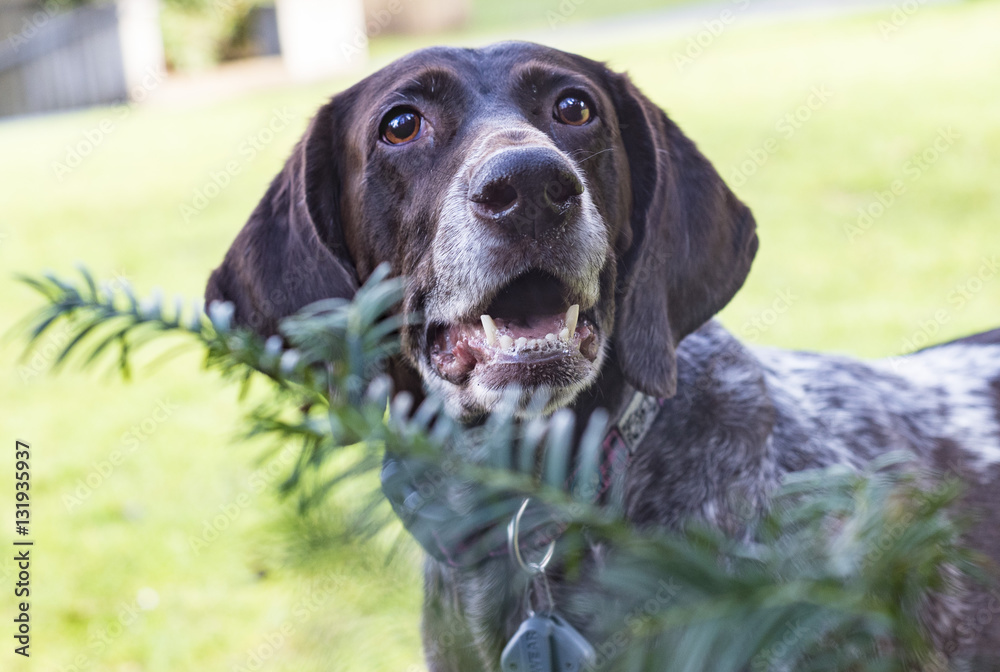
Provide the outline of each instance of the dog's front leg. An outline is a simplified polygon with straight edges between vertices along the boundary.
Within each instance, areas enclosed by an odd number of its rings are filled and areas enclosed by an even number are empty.
[[[459,595],[459,589],[449,571],[437,561],[429,558],[425,564],[425,594],[422,618],[422,638],[427,666],[430,672],[475,672],[495,669],[484,665],[469,624],[465,618]]]

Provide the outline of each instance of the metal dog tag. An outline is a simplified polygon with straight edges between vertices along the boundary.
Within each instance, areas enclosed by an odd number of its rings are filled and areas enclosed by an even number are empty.
[[[556,614],[549,615],[553,625],[552,632],[552,646],[554,653],[554,668],[556,672],[580,672],[585,669],[592,669],[596,661],[596,651],[586,638],[561,617]]]
[[[501,658],[501,667],[504,672],[583,672],[585,668],[593,667],[596,660],[596,652],[592,645],[574,628],[561,617],[556,614],[534,614],[524,621],[503,651]]]
[[[545,575],[545,569],[552,558],[555,548],[555,540],[551,541],[542,559],[533,563],[525,563],[519,547],[519,523],[530,500],[525,499],[508,526],[508,551],[515,562],[531,579],[525,583],[525,595],[524,602],[529,614],[504,648],[501,657],[501,672],[584,672],[583,667],[592,668],[596,660],[596,652],[592,645],[563,618],[554,613],[555,606],[550,587]],[[531,588],[539,582],[543,589],[549,611],[535,614],[531,606]]]
[[[501,669],[505,672],[556,672],[553,666],[552,637],[554,622],[550,617],[539,615],[530,615],[520,626],[503,650],[501,657]]]

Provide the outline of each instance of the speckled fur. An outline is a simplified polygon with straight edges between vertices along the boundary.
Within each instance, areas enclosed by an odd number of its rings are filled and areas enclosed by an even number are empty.
[[[763,505],[784,474],[804,469],[837,465],[859,468],[886,451],[907,450],[931,468],[959,475],[969,483],[967,501],[982,516],[968,542],[996,560],[1000,560],[1000,512],[994,506],[1000,495],[1000,329],[977,343],[955,342],[895,360],[866,362],[839,356],[743,346],[714,320],[684,340],[678,350],[678,393],[667,401],[636,454],[626,479],[626,518],[639,525],[674,526],[694,516],[735,531],[747,513],[736,502]],[[434,671],[498,670],[499,652],[520,621],[523,584],[504,558],[472,571],[459,572],[428,562],[424,642]],[[925,620],[937,647],[952,658],[953,669],[992,670],[1000,647],[1000,600],[995,592],[966,593],[956,582],[954,593],[930,602]],[[574,592],[590,588],[585,578],[567,584],[554,579],[557,601],[571,610],[565,615],[594,642],[604,641],[607,633],[594,631],[592,614],[572,611]]]
[[[533,381],[584,420],[597,408],[618,409],[635,391],[669,399],[634,459],[626,480],[626,513],[635,524],[673,526],[692,515],[735,530],[746,511],[733,510],[738,500],[762,507],[785,473],[838,463],[858,468],[886,450],[909,449],[928,465],[955,473],[969,485],[964,504],[984,514],[968,536],[972,545],[1000,560],[996,486],[1000,481],[1000,332],[991,332],[892,361],[865,363],[841,357],[744,347],[711,319],[743,285],[758,247],[754,217],[689,138],[624,75],[584,57],[529,43],[508,42],[477,49],[433,48],[411,53],[338,94],[322,107],[207,284],[206,301],[231,301],[235,322],[269,335],[277,332],[281,318],[318,299],[351,296],[381,262],[409,279],[401,313],[443,319],[476,318],[497,290],[515,276],[536,269],[558,278],[587,307],[602,344],[594,370],[568,384],[558,374]],[[497,671],[501,649],[523,616],[521,580],[505,557],[464,573],[428,564],[424,635],[428,664],[433,672]],[[465,203],[469,157],[482,159],[508,142],[556,149],[585,186],[577,216],[535,240],[518,227],[488,228]],[[425,389],[439,395],[457,418],[474,423],[491,410],[502,385],[483,390],[472,381],[449,383],[429,366],[431,343],[426,320],[404,320],[401,354],[390,362],[395,387],[421,399]],[[928,606],[928,622],[940,648],[983,653],[1000,653],[1000,594],[986,591],[957,603],[956,594]],[[379,140],[381,119],[399,105],[420,111],[429,131],[399,147]],[[594,641],[602,641],[587,609],[573,607],[572,595],[587,591],[586,574],[570,584],[554,576],[554,589],[567,618]],[[567,94],[588,98],[596,116],[584,125],[561,124],[551,112]]]

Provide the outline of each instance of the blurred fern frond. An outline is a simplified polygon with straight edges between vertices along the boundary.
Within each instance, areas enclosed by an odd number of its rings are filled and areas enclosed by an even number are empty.
[[[519,424],[505,403],[482,426],[468,429],[451,420],[432,396],[415,409],[407,394],[395,395],[383,367],[398,350],[402,318],[392,312],[402,297],[403,281],[381,266],[350,301],[337,299],[315,303],[281,322],[281,335],[265,339],[232,324],[232,308],[222,303],[185,313],[182,301],[167,309],[159,296],[140,302],[128,286],[102,287],[84,270],[76,283],[51,275],[24,279],[46,302],[28,321],[28,339],[33,344],[58,323],[72,334],[55,365],[78,352],[82,366],[92,365],[105,352],[114,352],[118,368],[127,375],[134,353],[163,334],[181,334],[205,350],[205,366],[245,385],[255,376],[267,381],[273,392],[248,410],[246,435],[267,437],[276,446],[299,445],[296,461],[279,490],[298,497],[303,514],[329,502],[331,494],[380,468],[384,452],[406,458],[411,476],[439,494],[457,486],[467,495],[462,515],[448,519],[448,533],[460,538],[508,517],[525,496],[538,500],[563,527],[558,558],[569,577],[584,568],[590,547],[613,548],[585,591],[578,591],[567,608],[594,615],[607,640],[593,643],[607,669],[690,671],[912,670],[935,661],[920,615],[926,604],[955,589],[957,577],[973,573],[976,559],[959,545],[961,526],[946,513],[959,491],[951,481],[927,489],[928,477],[891,455],[861,473],[834,469],[792,475],[765,511],[748,514],[738,537],[693,521],[681,532],[632,528],[614,512],[588,503],[607,414],[591,416],[581,445],[574,445],[574,415],[565,409],[548,418]],[[390,520],[379,492],[371,487],[358,506],[356,534],[373,534]],[[540,474],[531,471],[534,464],[547,465]],[[578,475],[567,488],[565,473]]]

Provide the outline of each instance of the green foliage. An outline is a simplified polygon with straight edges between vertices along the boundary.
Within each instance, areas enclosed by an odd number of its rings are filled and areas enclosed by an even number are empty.
[[[974,559],[958,545],[960,528],[945,512],[959,491],[953,483],[939,482],[913,468],[902,455],[885,456],[862,474],[836,468],[790,476],[765,513],[748,512],[737,535],[692,522],[682,533],[633,529],[611,511],[589,505],[586,486],[593,478],[604,415],[593,419],[577,452],[571,442],[573,415],[563,410],[550,419],[517,424],[504,404],[481,430],[469,431],[449,420],[433,397],[414,410],[406,395],[392,396],[390,380],[381,373],[387,357],[397,352],[401,318],[391,313],[402,294],[402,282],[381,266],[351,301],[337,299],[318,302],[281,322],[282,337],[263,338],[231,324],[231,305],[213,304],[206,315],[197,308],[185,314],[182,301],[169,310],[158,296],[140,302],[129,287],[99,286],[84,269],[79,284],[51,275],[25,279],[47,302],[28,322],[29,339],[35,343],[58,322],[72,334],[56,361],[58,366],[76,352],[85,367],[112,350],[123,374],[137,351],[164,334],[182,334],[204,348],[206,367],[246,385],[253,376],[268,381],[273,393],[250,409],[247,435],[267,437],[278,448],[298,444],[297,461],[280,491],[298,497],[303,515],[321,509],[331,494],[378,468],[385,449],[427,469],[446,462],[452,466],[442,487],[460,483],[475,494],[467,529],[502,520],[526,496],[541,502],[554,517],[567,523],[558,551],[572,573],[591,543],[605,543],[613,550],[591,590],[576,596],[612,637],[594,644],[611,670],[904,670],[931,662],[932,652],[919,618],[923,604],[953,589],[956,575],[973,573]],[[353,532],[374,535],[391,518],[377,491],[369,491]],[[572,454],[584,455],[583,475],[568,493],[559,487]],[[545,451],[544,474],[517,471],[516,463],[532,464],[537,451]]]
[[[167,0],[162,6],[161,20],[167,66],[176,70],[194,70],[207,68],[223,60],[244,56],[253,10],[262,0]]]

